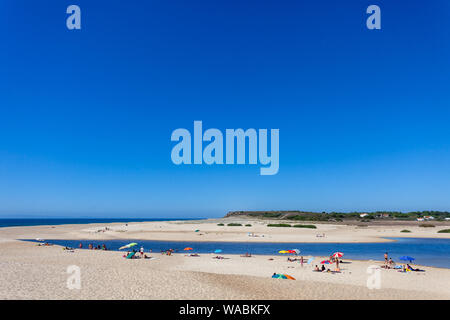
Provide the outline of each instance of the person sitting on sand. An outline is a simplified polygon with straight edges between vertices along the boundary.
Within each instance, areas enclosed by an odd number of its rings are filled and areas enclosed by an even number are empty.
[[[323,265],[322,264],[321,270],[322,272],[326,270],[325,266]]]
[[[422,272],[426,270],[418,269],[419,268],[416,269],[412,267],[408,264],[407,263],[407,268],[411,270],[412,271],[418,272]]]
[[[389,269],[390,268],[391,268],[395,267],[395,263],[391,257],[388,262]]]
[[[320,270],[318,266],[316,264],[314,271],[319,272]]]

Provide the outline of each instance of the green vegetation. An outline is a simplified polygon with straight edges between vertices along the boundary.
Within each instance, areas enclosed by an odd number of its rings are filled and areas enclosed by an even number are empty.
[[[226,215],[229,217],[240,216],[247,216],[265,219],[271,219],[295,221],[314,221],[333,222],[349,220],[355,220],[365,222],[370,222],[374,220],[398,220],[402,221],[409,220],[415,220],[418,218],[423,218],[429,216],[433,217],[435,221],[443,221],[447,218],[450,218],[450,212],[432,211],[415,211],[409,212],[387,211],[363,212],[315,212],[293,210],[289,211],[240,211],[230,212]]]
[[[253,225],[249,224],[244,225],[247,227],[251,227]]]
[[[277,218],[281,217],[282,214],[281,213],[273,212],[262,212],[260,213],[256,212],[252,212],[247,215],[252,216],[263,218]]]
[[[296,224],[298,225],[294,225],[293,227],[300,228],[306,228],[314,229],[318,228],[314,225],[306,225]]]
[[[426,227],[424,228],[429,227],[435,227],[435,225],[429,224],[420,224],[419,227]]]
[[[242,226],[242,224],[238,223],[231,223],[227,224],[227,226]]]
[[[450,229],[442,229],[444,230],[439,230],[438,233],[450,233]]]
[[[266,226],[271,227],[291,227],[291,225],[289,224],[269,224]]]
[[[216,225],[220,226],[224,226],[224,224],[222,223],[220,223]]]
[[[399,232],[406,233],[411,233],[411,231],[406,229],[402,230]]]

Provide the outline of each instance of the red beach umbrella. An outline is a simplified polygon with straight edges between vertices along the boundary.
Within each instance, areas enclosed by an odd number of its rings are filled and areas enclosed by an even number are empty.
[[[332,256],[337,258],[341,258],[344,254],[341,252],[335,252]]]

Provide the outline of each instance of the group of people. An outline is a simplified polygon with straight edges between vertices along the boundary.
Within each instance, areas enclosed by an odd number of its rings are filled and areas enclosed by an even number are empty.
[[[329,271],[327,272],[331,271],[329,268],[328,270],[326,269],[324,265],[322,265],[320,269],[318,266],[319,265],[315,265],[314,271],[317,272],[323,272],[327,270],[327,271]]]
[[[407,272],[412,271],[419,272],[423,272],[426,271],[418,268],[414,268],[408,264],[398,265],[393,261],[393,259],[388,257],[388,253],[386,252],[384,255],[385,262],[382,268],[389,269],[399,269],[398,272]]]
[[[88,246],[88,249],[93,250],[105,250],[106,252],[107,248],[105,244],[94,246],[91,242]],[[79,246],[80,249],[84,248],[83,247],[83,245],[80,241]]]
[[[387,269],[391,269],[396,267],[396,265],[392,258],[390,258],[389,259],[388,254],[387,251],[384,255],[384,257],[385,261],[383,266],[381,267]]]
[[[129,250],[126,255],[123,255],[124,258],[131,259],[141,259],[139,258],[150,259],[151,257],[152,256],[147,256],[144,251],[144,247],[142,245],[139,250],[138,252],[136,249],[134,249],[130,252]],[[152,251],[150,248],[149,252],[151,253]]]

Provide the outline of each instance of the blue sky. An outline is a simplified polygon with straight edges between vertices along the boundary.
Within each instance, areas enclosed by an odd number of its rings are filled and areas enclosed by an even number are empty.
[[[0,3],[0,32],[2,43],[0,60],[0,217],[39,216],[144,217],[220,217],[230,210],[312,210],[316,211],[389,210],[450,210],[450,4],[446,0],[418,1],[255,1],[251,0],[139,1],[37,1],[7,0]],[[192,129],[194,120],[202,120],[204,128],[280,128],[280,171],[274,176],[259,176],[259,165],[175,166],[170,159],[172,131],[177,128]],[[70,31],[66,28],[66,7],[71,4],[79,4],[82,14],[82,30]],[[381,7],[382,30],[366,29],[366,9],[372,3]]]

